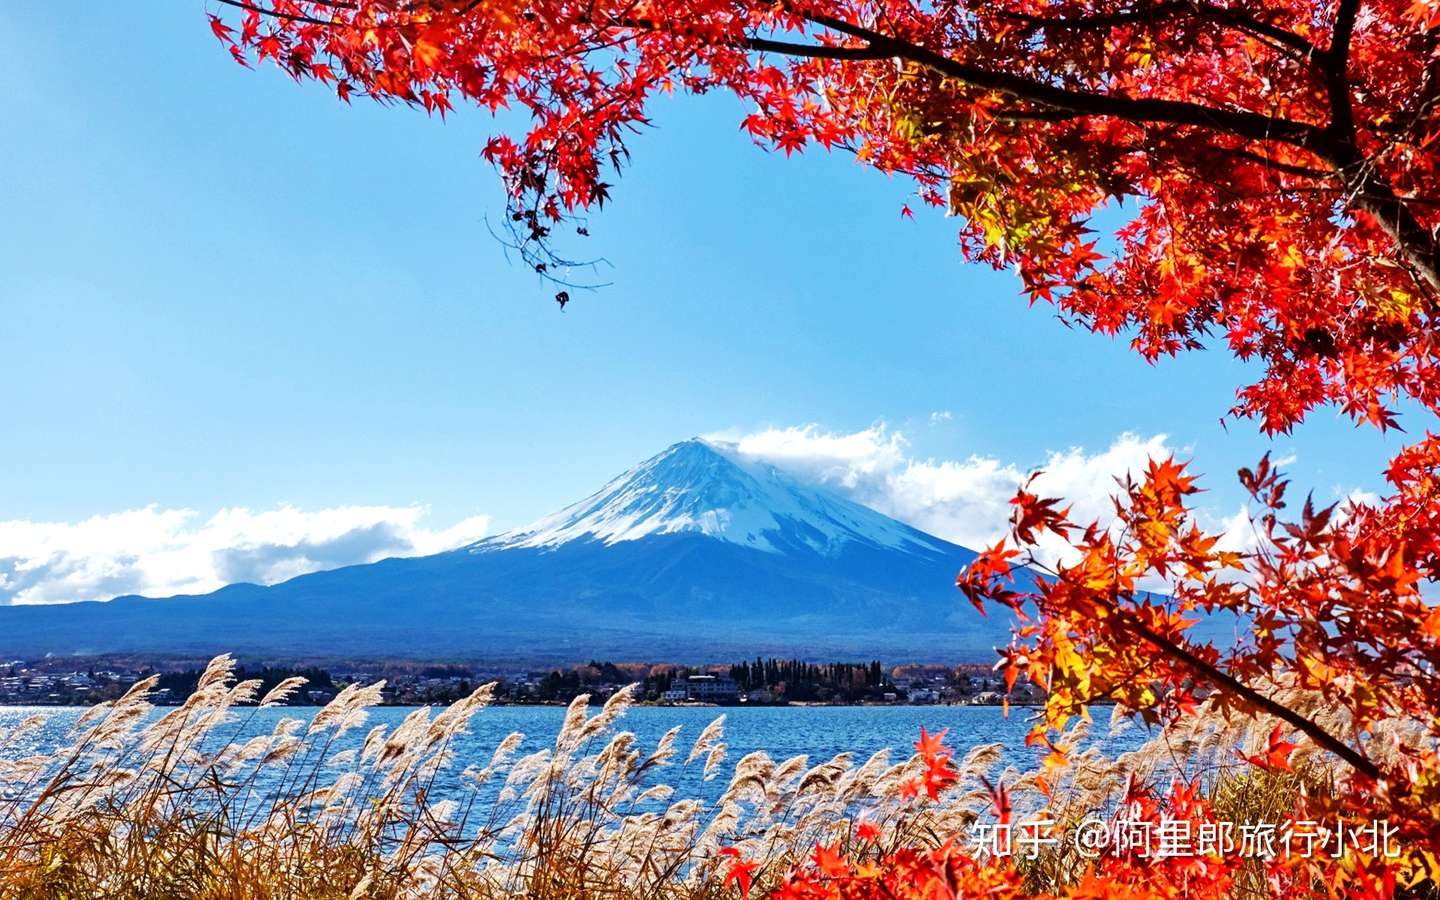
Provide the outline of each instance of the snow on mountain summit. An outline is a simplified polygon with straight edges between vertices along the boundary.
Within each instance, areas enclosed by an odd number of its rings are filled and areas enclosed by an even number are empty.
[[[732,444],[698,438],[676,444],[617,477],[593,495],[525,527],[480,542],[470,548],[479,552],[517,547],[550,548],[576,540],[594,540],[610,545],[661,534],[694,533],[772,553],[789,553],[804,549],[830,557],[851,543],[916,552],[945,552],[945,543],[821,487],[803,485],[770,464],[743,458]]]

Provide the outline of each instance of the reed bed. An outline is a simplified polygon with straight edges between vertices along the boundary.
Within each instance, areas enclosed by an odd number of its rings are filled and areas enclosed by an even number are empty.
[[[989,814],[991,784],[1008,783],[1019,815],[1066,821],[1112,806],[1130,777],[1158,779],[1192,769],[1237,817],[1282,816],[1302,784],[1322,783],[1330,771],[1319,757],[1267,785],[1233,765],[1234,748],[1261,744],[1267,723],[1212,720],[1161,734],[1134,752],[1110,759],[1075,736],[1068,764],[1049,774],[1051,790],[1041,792],[1033,774],[999,770],[1004,747],[984,744],[958,755],[959,782],[938,803],[904,790],[925,762],[882,751],[861,759],[847,752],[825,760],[750,753],[728,767],[723,714],[691,740],[674,727],[648,749],[620,725],[633,693],[622,689],[592,714],[585,696],[572,702],[552,743],[522,756],[525,736],[515,732],[499,742],[485,764],[460,765],[455,741],[492,698],[489,684],[445,709],[418,708],[395,727],[367,726],[367,710],[380,701],[383,683],[348,687],[310,719],[282,718],[269,734],[238,738],[245,707],[276,705],[301,685],[294,679],[259,697],[257,682],[234,682],[231,657],[215,658],[184,705],[161,711],[146,698],[155,680],[140,681],[122,699],[87,710],[58,750],[0,761],[0,896],[7,898],[690,898],[737,897],[719,849],[731,846],[758,865],[752,897],[777,884],[821,844],[857,859],[964,838],[973,823]],[[1062,849],[1020,863],[1036,889],[1053,890],[1076,879],[1085,862]],[[715,801],[676,795],[677,769],[728,781]],[[36,715],[0,737],[0,747],[13,746],[43,719]]]
[[[735,895],[725,887],[718,849],[731,846],[764,863],[760,883],[780,877],[819,843],[851,842],[857,818],[864,815],[895,845],[928,841],[961,825],[959,806],[930,808],[900,797],[902,783],[917,773],[918,761],[878,753],[859,763],[848,753],[823,761],[749,753],[730,769],[728,786],[714,803],[677,796],[664,776],[675,767],[692,767],[708,779],[720,777],[727,756],[722,715],[682,747],[679,727],[646,749],[618,725],[633,697],[623,689],[591,715],[584,696],[570,704],[558,734],[544,749],[518,756],[524,737],[516,732],[500,742],[484,765],[458,765],[454,741],[491,698],[493,684],[442,710],[418,709],[393,728],[367,725],[367,709],[380,701],[382,684],[348,687],[309,720],[283,718],[270,734],[230,740],[245,705],[274,706],[301,685],[292,680],[257,698],[257,683],[233,681],[234,660],[224,655],[211,662],[194,693],[180,706],[161,712],[146,699],[154,679],[138,683],[121,699],[85,712],[61,749],[0,762],[0,896],[152,898],[625,897],[694,898]],[[36,715],[0,737],[0,746],[13,745],[44,720]],[[1000,754],[994,746],[970,754],[977,771]]]

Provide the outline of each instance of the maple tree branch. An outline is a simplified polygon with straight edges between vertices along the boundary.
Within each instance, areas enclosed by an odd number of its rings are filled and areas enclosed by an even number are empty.
[[[1072,90],[1022,76],[963,63],[913,43],[823,14],[807,14],[808,19],[822,26],[867,41],[870,45],[976,87],[1000,91],[1075,117],[1112,116],[1130,121],[1186,125],[1214,129],[1259,142],[1280,141],[1311,151],[1335,166],[1349,195],[1348,204],[1371,215],[1391,237],[1400,252],[1420,273],[1432,289],[1440,295],[1440,246],[1410,210],[1406,201],[1356,146],[1348,80],[1343,70],[1335,67],[1345,61],[1333,51],[1327,60],[1327,86],[1332,102],[1332,121],[1324,127],[1243,110],[1224,110],[1185,101],[1139,98]],[[1344,0],[1341,12],[1352,24],[1340,23],[1345,45],[1336,44],[1332,51],[1347,46],[1359,0]],[[1439,305],[1433,298],[1428,306],[1433,312]]]
[[[1334,754],[1362,775],[1378,783],[1382,776],[1380,769],[1368,758],[1308,718],[1263,694],[1185,648],[1155,632],[1146,625],[1131,621],[1127,626],[1144,639],[1203,679],[1233,694],[1251,706],[1285,722],[1308,737],[1318,746]]]
[[[221,4],[257,13],[266,16],[286,20],[331,27],[335,26],[337,23],[301,14],[292,13],[266,8],[240,0],[216,0]]]
[[[1083,114],[1071,111],[1050,109],[1042,109],[1040,110],[999,110],[993,113],[995,119],[1003,121],[1021,122],[1034,121],[1054,122],[1065,121],[1081,117]]]
[[[1360,149],[1351,100],[1348,73],[1349,52],[1361,0],[1340,0],[1327,59],[1327,85],[1333,119],[1326,131],[1327,155],[1341,173],[1349,203],[1372,216],[1395,243],[1402,254],[1419,272],[1433,292],[1440,295],[1440,246],[1431,230],[1422,224],[1411,211],[1409,203],[1416,202],[1400,196],[1388,179],[1379,169],[1375,158],[1366,156]],[[1433,314],[1437,308],[1437,297],[1431,296],[1425,306]]]
[[[1313,125],[1242,110],[1224,110],[1189,102],[1124,96],[1072,90],[1021,76],[962,63],[918,45],[828,16],[807,13],[805,17],[817,24],[866,41],[867,46],[858,48],[795,43],[755,37],[743,38],[748,48],[788,55],[843,60],[876,60],[895,57],[909,59],[944,75],[981,88],[996,90],[1055,109],[1054,119],[1096,115],[1117,117],[1133,121],[1164,123],[1214,128],[1259,141],[1277,140],[1309,148],[1323,133]],[[277,18],[332,27],[335,22],[258,6],[244,0],[217,0],[222,4]],[[642,19],[623,19],[609,23],[609,27],[657,29],[656,24]]]
[[[1432,232],[1418,220],[1409,207],[1409,201],[1398,194],[1386,176],[1378,170],[1375,160],[1365,157],[1352,139],[1331,138],[1331,145],[1321,154],[1335,165],[1341,176],[1346,195],[1343,199],[1348,207],[1360,210],[1370,215],[1395,244],[1401,255],[1417,269],[1435,295],[1427,298],[1426,309],[1433,314],[1440,308],[1440,248]]]
[[[876,60],[889,58],[891,54],[870,46],[864,47],[845,47],[816,44],[804,44],[754,37],[746,37],[744,41],[747,48],[763,52],[773,52],[793,56],[820,58],[839,60]]]
[[[848,47],[819,44],[806,44],[745,35],[740,42],[748,49],[797,57],[820,58],[847,61],[877,60],[889,58],[894,55],[870,46],[860,47]],[[657,22],[644,18],[620,17],[604,22],[600,27],[611,29],[632,29],[653,32],[661,32],[666,30]],[[589,16],[582,16],[580,21],[589,21]]]
[[[1226,149],[1225,153],[1257,163],[1278,172],[1298,177],[1321,179],[1330,179],[1335,177],[1337,173],[1333,170],[1325,170],[1279,162],[1262,154],[1252,152],[1243,148]]]
[[[1343,74],[1348,67],[1349,52],[1355,23],[1361,0],[1341,0],[1337,12],[1329,53],[1333,66]]]
[[[1254,36],[1266,38],[1293,52],[1298,57],[1308,61],[1320,55],[1320,49],[1303,37],[1286,29],[1259,20],[1235,10],[1224,8],[1208,2],[1193,2],[1189,0],[1173,0],[1148,7],[1114,13],[1075,17],[1048,17],[1001,11],[998,15],[1048,29],[1086,30],[1152,22],[1178,15],[1192,14],[1198,17],[1231,25]]]
[[[1243,110],[1225,110],[1190,102],[1099,93],[1073,90],[1023,76],[981,67],[955,60],[922,46],[826,15],[806,14],[808,19],[827,28],[865,40],[872,46],[929,68],[941,75],[981,88],[1007,93],[1019,99],[1070,112],[1078,116],[1111,116],[1129,121],[1187,125],[1214,129],[1257,141],[1279,141],[1310,149],[1321,143],[1325,132],[1315,125]]]
[[[1349,49],[1359,0],[1341,0],[1329,50],[1325,55],[1326,87],[1331,109],[1331,122],[1327,130],[1335,143],[1354,146],[1356,134],[1353,109],[1351,103],[1348,70]]]
[[[1412,201],[1400,196],[1385,175],[1379,171],[1376,158],[1367,156],[1360,150],[1352,105],[1348,68],[1349,54],[1361,0],[1340,0],[1329,49],[1325,57],[1326,87],[1331,109],[1331,121],[1325,132],[1320,153],[1334,165],[1341,174],[1347,195],[1347,204],[1370,214],[1395,243],[1400,252],[1417,270],[1434,293],[1440,296],[1440,246],[1431,230],[1424,226],[1409,209]],[[1431,296],[1425,306],[1433,314],[1437,309],[1437,296]]]

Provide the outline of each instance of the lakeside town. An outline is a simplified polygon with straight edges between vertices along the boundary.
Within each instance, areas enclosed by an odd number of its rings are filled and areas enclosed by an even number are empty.
[[[625,686],[635,683],[637,702],[659,705],[1000,705],[1007,697],[1003,679],[987,665],[904,664],[885,667],[879,660],[866,663],[830,663],[758,658],[728,665],[700,665],[594,662],[569,666],[492,666],[404,661],[371,661],[291,664],[239,662],[237,678],[260,680],[262,693],[287,677],[305,677],[306,683],[289,701],[291,705],[324,705],[348,684],[385,681],[384,705],[445,705],[471,693],[480,684],[496,682],[496,704],[564,705],[583,693],[599,704]],[[159,676],[151,700],[160,705],[178,705],[195,687],[205,659],[67,658],[0,660],[0,706],[88,706],[117,698],[143,677]],[[1033,686],[1017,684],[1009,702],[1023,704],[1042,699]]]

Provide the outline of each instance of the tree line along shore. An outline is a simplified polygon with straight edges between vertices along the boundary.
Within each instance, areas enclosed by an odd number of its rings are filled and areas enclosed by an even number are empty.
[[[583,693],[599,704],[627,685],[636,684],[635,700],[646,705],[829,705],[1000,704],[1007,696],[1002,678],[986,664],[885,664],[878,660],[863,662],[824,662],[758,657],[728,664],[625,663],[595,661],[571,665],[496,665],[398,660],[319,661],[241,661],[235,674],[242,680],[259,679],[262,693],[287,678],[302,676],[306,684],[287,701],[291,705],[324,705],[347,684],[385,681],[384,704],[405,706],[452,703],[483,683],[496,682],[495,703],[518,705],[567,704]],[[194,690],[205,663],[187,658],[47,657],[35,660],[0,660],[0,705],[45,706],[87,706],[116,699],[143,677],[160,676],[151,700],[162,705],[179,703]],[[1018,704],[1041,698],[1037,692],[1019,684],[1009,700]]]

